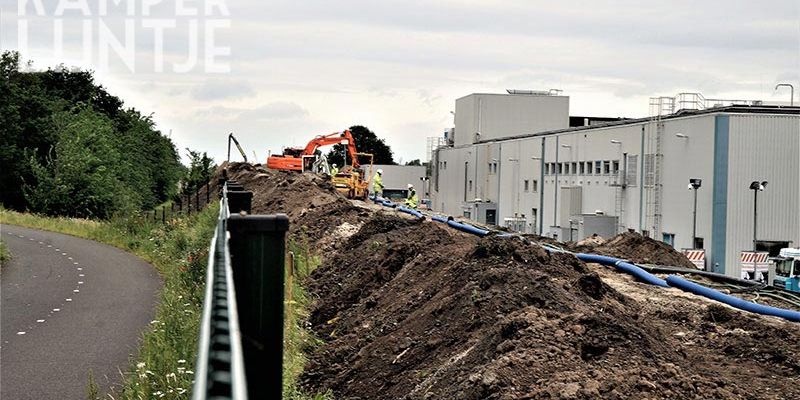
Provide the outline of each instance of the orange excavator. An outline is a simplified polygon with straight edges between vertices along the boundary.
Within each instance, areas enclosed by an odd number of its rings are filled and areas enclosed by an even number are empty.
[[[344,131],[315,137],[303,148],[285,148],[282,155],[272,155],[268,157],[267,168],[288,171],[323,173],[330,175],[330,169],[325,155],[319,151],[319,147],[342,143],[346,143],[348,155],[352,161],[351,165],[346,165],[331,178],[332,182],[338,191],[352,199],[366,199],[368,195],[368,188],[369,182],[365,178],[364,171],[359,161],[359,156],[369,157],[370,169],[368,177],[372,175],[373,154],[359,153],[356,148],[354,139],[348,129]]]

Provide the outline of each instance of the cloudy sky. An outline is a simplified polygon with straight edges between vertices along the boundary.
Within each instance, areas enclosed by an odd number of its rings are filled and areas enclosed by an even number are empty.
[[[60,63],[95,70],[98,82],[145,114],[153,113],[160,130],[170,133],[178,146],[206,151],[218,161],[225,159],[226,133],[234,131],[251,157],[254,150],[260,160],[287,145],[302,145],[314,135],[341,130],[353,124],[364,124],[386,139],[400,159],[425,158],[426,139],[451,126],[455,98],[474,92],[503,92],[507,89],[562,89],[570,98],[571,115],[642,117],[648,114],[648,98],[686,91],[703,93],[706,97],[788,101],[788,90],[774,91],[776,82],[792,82],[800,89],[800,0],[744,1],[543,1],[291,0],[185,0],[0,0],[0,44],[3,50],[18,49],[40,69]],[[163,25],[163,51],[159,51],[154,25]],[[112,38],[120,42],[105,51]],[[162,71],[154,67],[163,56]]]

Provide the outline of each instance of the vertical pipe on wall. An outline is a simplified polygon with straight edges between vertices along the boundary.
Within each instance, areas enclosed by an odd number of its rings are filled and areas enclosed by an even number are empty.
[[[544,211],[543,207],[544,197],[544,191],[545,187],[544,182],[545,160],[545,137],[541,137],[541,150],[540,169],[539,204],[538,213],[537,217],[539,221],[539,235],[543,235],[543,225],[544,217],[543,219]]]
[[[638,227],[639,233],[643,233],[643,225],[644,189],[645,161],[644,147],[645,139],[645,124],[642,124],[641,131],[640,143],[641,143],[639,159],[640,166],[639,169],[639,225]]]
[[[557,222],[558,198],[559,172],[559,136],[556,136],[555,151],[555,169],[554,192],[554,199],[553,222],[553,226],[558,226]]]

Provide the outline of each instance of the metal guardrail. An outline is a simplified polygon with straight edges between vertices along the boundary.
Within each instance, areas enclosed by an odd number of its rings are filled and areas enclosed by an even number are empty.
[[[281,399],[283,328],[285,233],[288,229],[288,218],[284,215],[247,215],[251,208],[252,192],[244,191],[243,186],[231,181],[222,183],[219,214],[215,234],[210,245],[204,306],[202,317],[192,398],[196,400],[217,399],[245,400],[249,398]]]

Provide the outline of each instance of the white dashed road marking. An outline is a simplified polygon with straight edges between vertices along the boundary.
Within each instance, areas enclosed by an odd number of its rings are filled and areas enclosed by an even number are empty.
[[[64,252],[59,248],[54,247],[50,244],[46,244],[46,243],[42,241],[38,241],[38,245],[45,246],[48,248],[53,248],[54,251],[59,252],[75,265],[79,265],[78,261],[74,261],[73,257],[68,255],[68,253]],[[53,314],[61,311],[61,308],[54,308],[48,314]],[[16,235],[10,232],[7,232],[8,235],[13,236],[17,236],[20,238],[25,238],[25,235]],[[16,335],[26,335],[28,331],[18,331]],[[35,323],[44,323],[46,319],[37,319]],[[65,298],[65,302],[71,302],[74,300],[71,298]],[[85,273],[79,273],[78,276],[82,278],[85,277]],[[84,281],[78,281],[76,285],[84,285]],[[72,293],[78,293],[81,291],[78,289],[74,289]],[[81,267],[76,267],[77,271],[81,271],[84,269]],[[32,241],[37,241],[37,239],[30,237],[29,240]]]

